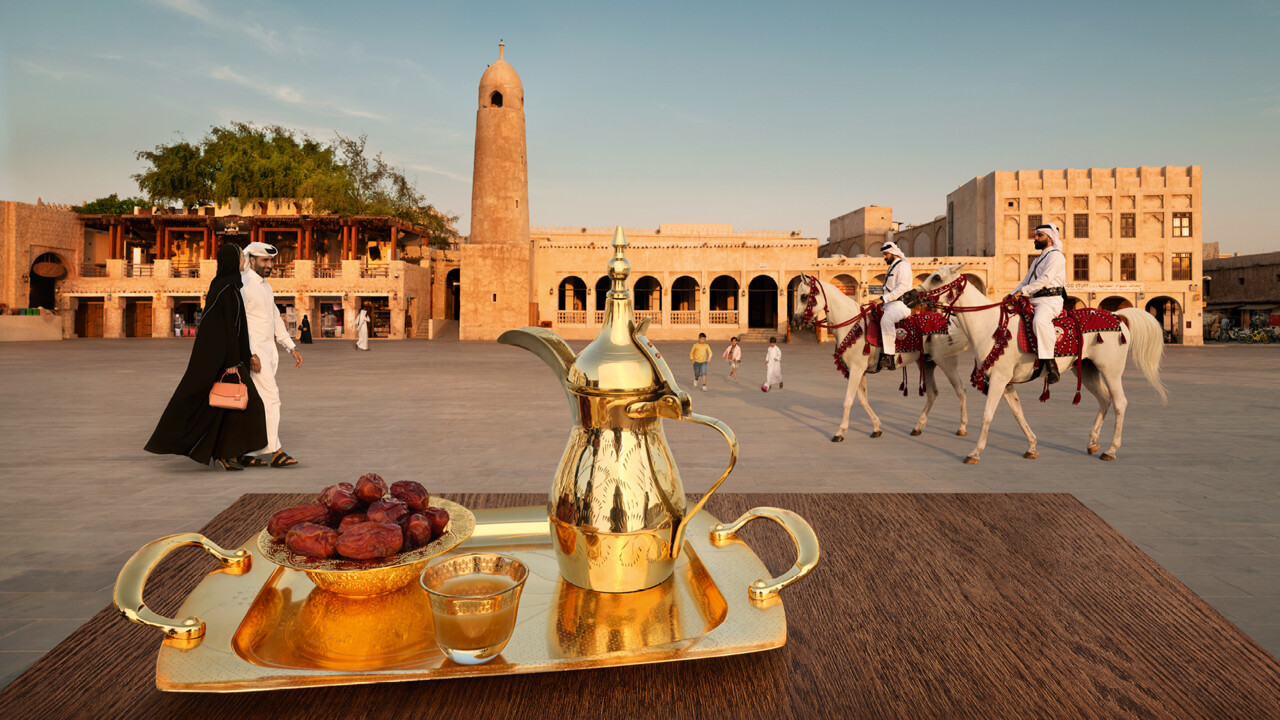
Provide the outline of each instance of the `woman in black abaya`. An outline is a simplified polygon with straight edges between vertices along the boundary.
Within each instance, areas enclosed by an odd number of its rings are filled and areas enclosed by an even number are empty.
[[[185,455],[203,465],[216,458],[226,470],[243,470],[236,458],[265,446],[267,439],[263,404],[249,376],[249,338],[241,292],[241,252],[236,245],[227,242],[217,252],[217,274],[210,284],[203,313],[187,368],[145,449],[151,453]],[[223,374],[238,368],[240,377],[247,387],[248,404],[245,410],[226,410],[210,406],[208,400],[211,387]]]
[[[300,334],[299,342],[303,344],[312,344],[313,341],[311,329],[308,315],[304,314],[299,326]]]

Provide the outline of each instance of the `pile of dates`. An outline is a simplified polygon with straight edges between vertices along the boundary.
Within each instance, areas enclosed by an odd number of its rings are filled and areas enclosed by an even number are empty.
[[[341,483],[327,487],[319,494],[316,502],[290,507],[275,513],[267,526],[268,533],[277,540],[283,540],[289,549],[297,554],[320,558],[340,557],[356,560],[380,559],[424,546],[444,534],[450,516],[446,510],[428,505],[430,497],[423,485],[414,481],[397,481],[388,486],[380,475],[370,473],[361,476],[355,484]]]

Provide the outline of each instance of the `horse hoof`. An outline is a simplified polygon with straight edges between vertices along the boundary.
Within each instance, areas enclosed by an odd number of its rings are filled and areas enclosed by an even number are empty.
[[[843,435],[836,435],[831,438],[831,442],[836,443],[845,441]]]
[[[882,431],[877,430],[871,433],[870,433],[869,437],[875,439],[873,438],[878,438],[882,436]]]
[[[918,436],[922,434],[922,431],[919,429],[914,429],[910,432],[910,436]]]
[[[1100,460],[1107,461],[1114,461],[1116,458],[1114,454],[1109,453],[1105,453],[1100,456]]]
[[[1023,458],[1028,459],[1038,459],[1038,452],[1029,451],[1024,454]]]
[[[1088,454],[1092,455],[1097,452],[1100,448],[1100,446],[1096,444],[1092,444],[1087,447]]]
[[[963,429],[959,429],[961,430],[957,430],[955,434],[960,437],[967,436],[967,430]]]
[[[968,456],[963,459],[963,464],[976,464],[979,462],[979,458],[970,456]]]

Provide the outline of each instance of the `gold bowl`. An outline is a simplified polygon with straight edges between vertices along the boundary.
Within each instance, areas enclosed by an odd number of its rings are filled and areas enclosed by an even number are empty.
[[[275,540],[265,529],[259,534],[257,544],[262,557],[280,566],[304,572],[316,586],[339,595],[352,596],[373,596],[398,590],[416,580],[429,560],[457,546],[470,537],[475,528],[475,518],[472,512],[456,503],[432,495],[429,505],[447,510],[450,518],[443,535],[424,546],[386,558],[370,560],[354,560],[339,558],[314,558],[292,552],[282,540]]]

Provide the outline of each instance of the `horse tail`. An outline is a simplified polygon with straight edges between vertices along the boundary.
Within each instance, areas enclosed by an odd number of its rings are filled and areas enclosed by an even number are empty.
[[[1159,375],[1164,349],[1163,329],[1151,314],[1139,308],[1123,308],[1114,313],[1121,318],[1131,331],[1131,352],[1139,369],[1161,398],[1164,405],[1168,402],[1167,394]]]

